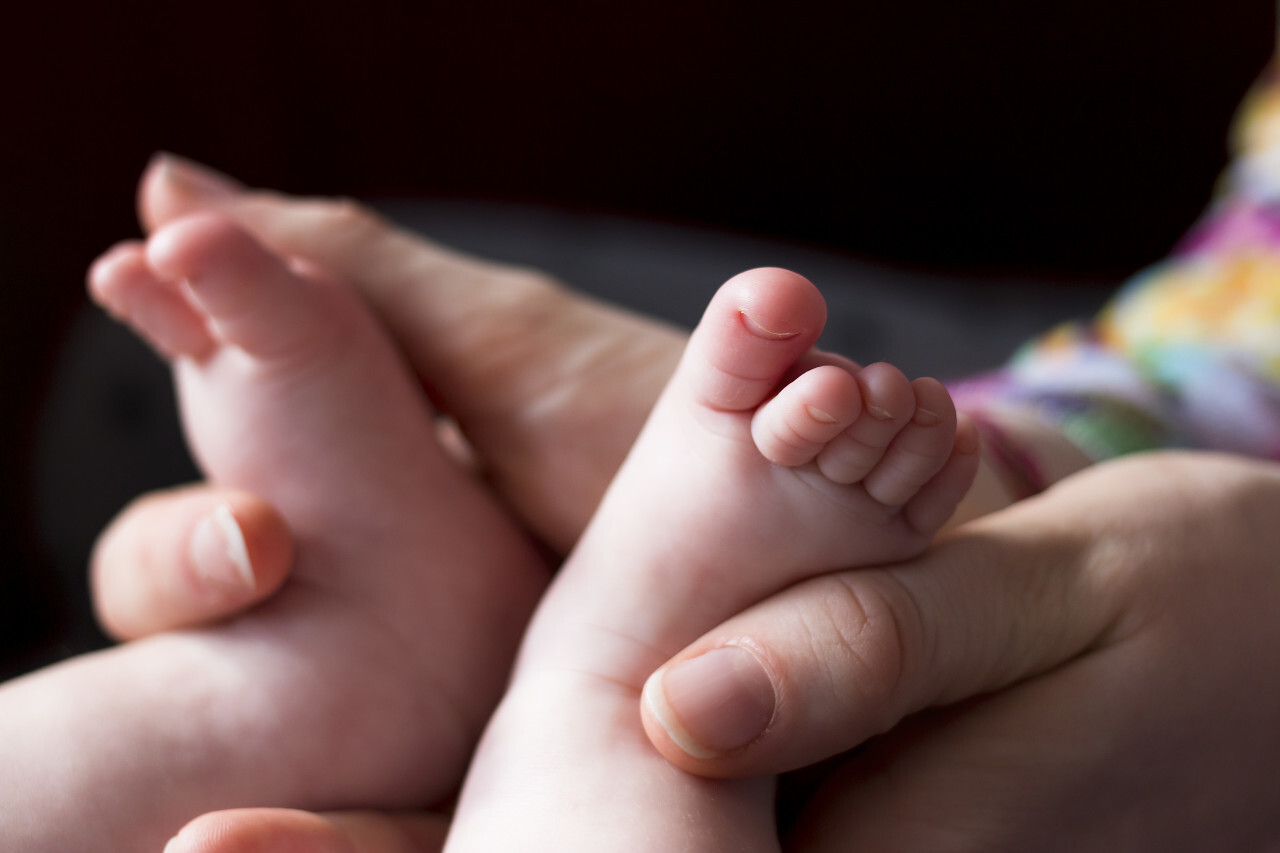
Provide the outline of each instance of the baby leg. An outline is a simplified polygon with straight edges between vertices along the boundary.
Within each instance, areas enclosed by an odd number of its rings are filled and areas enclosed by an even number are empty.
[[[471,729],[487,715],[521,626],[519,614],[531,607],[543,577],[528,545],[478,483],[451,460],[437,442],[433,415],[388,339],[354,293],[319,270],[301,268],[269,252],[225,218],[204,214],[164,228],[146,244],[119,248],[93,276],[94,292],[173,358],[186,427],[194,453],[211,478],[254,491],[274,502],[289,522],[299,547],[292,583],[351,604],[353,610],[406,645],[412,662],[426,666],[438,695],[431,704],[462,717]],[[465,639],[450,655],[439,655],[439,642]]]
[[[922,550],[962,498],[977,466],[977,440],[968,427],[957,434],[955,408],[937,383],[911,383],[889,366],[858,367],[809,352],[826,319],[822,299],[806,280],[782,270],[757,270],[732,279],[713,299],[678,369],[583,538],[542,602],[525,639],[512,686],[488,729],[464,791],[449,850],[775,850],[768,780],[717,781],[693,777],[671,768],[650,745],[640,725],[639,702],[644,681],[661,663],[708,628],[784,586],[823,571],[902,559]]]
[[[91,272],[92,293],[173,359],[188,434],[196,456],[212,478],[261,493],[280,509],[297,536],[296,570],[285,589],[267,605],[218,629],[169,635],[85,658],[4,688],[3,707],[40,708],[39,696],[59,696],[58,713],[28,720],[33,741],[48,728],[44,759],[17,744],[0,759],[32,794],[4,799],[39,831],[23,850],[120,850],[159,844],[187,820],[209,809],[266,804],[315,808],[418,805],[448,796],[459,780],[475,739],[500,692],[523,624],[545,580],[533,549],[478,482],[437,445],[432,414],[390,343],[357,298],[338,283],[271,254],[224,218],[206,215],[172,224],[144,244],[125,244],[108,253]],[[99,785],[110,784],[112,808],[91,822],[59,818],[58,805],[88,802]],[[111,684],[112,702],[84,703],[85,685]],[[47,751],[56,743],[75,753],[75,761],[54,761]],[[216,530],[234,547],[233,517]]]

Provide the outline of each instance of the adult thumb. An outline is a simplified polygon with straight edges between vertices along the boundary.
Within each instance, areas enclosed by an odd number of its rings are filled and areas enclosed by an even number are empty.
[[[641,713],[648,737],[669,761],[689,772],[710,777],[756,776],[785,772],[831,757],[891,728],[909,714],[996,690],[1050,669],[1090,648],[1114,623],[1121,597],[1100,594],[1090,572],[1091,524],[1066,521],[1096,517],[1096,494],[1064,484],[1047,494],[967,525],[918,559],[886,568],[852,570],[818,577],[785,590],[709,632],[653,674],[644,687]]]

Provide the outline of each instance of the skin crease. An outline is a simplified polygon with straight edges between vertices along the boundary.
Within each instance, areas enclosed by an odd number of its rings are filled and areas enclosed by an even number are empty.
[[[1268,599],[1275,536],[1265,518],[1276,511],[1276,476],[1273,466],[1207,456],[1169,456],[1117,463],[1080,476],[1025,506],[990,518],[953,536],[946,553],[994,567],[993,577],[1012,584],[983,584],[983,596],[928,597],[942,625],[954,600],[989,600],[982,631],[957,632],[956,655],[918,678],[904,707],[959,699],[978,684],[1014,683],[993,698],[917,719],[843,765],[801,820],[791,850],[843,849],[857,836],[915,825],[946,845],[935,849],[1019,849],[989,844],[998,828],[966,825],[952,816],[974,813],[972,804],[936,780],[980,771],[1028,810],[1013,813],[1035,818],[1020,826],[1004,813],[1006,839],[1062,823],[1055,841],[1067,849],[1072,838],[1098,841],[1103,849],[1262,849],[1277,836],[1258,793],[1268,790],[1257,771],[1276,757],[1276,745],[1257,721],[1276,718],[1275,696],[1242,664],[1257,660],[1258,651],[1280,647],[1265,631],[1270,620],[1258,612]],[[1079,578],[1089,604],[1130,607],[1110,624],[1122,633],[1071,630],[1036,663],[1045,674],[1019,685],[1017,667],[996,667],[1011,629],[991,616],[1002,612],[1010,625],[1042,624],[1060,609],[1061,598],[1025,581],[1028,565],[1038,569],[1032,576]],[[785,629],[798,602],[787,600],[759,607],[731,623],[737,631],[751,629],[758,643],[789,649]],[[301,207],[308,214],[275,226],[281,238],[302,242],[309,228],[348,220],[365,236],[381,227],[346,209],[310,202]],[[995,767],[964,748],[970,743],[1016,744],[1029,757],[1027,766]],[[291,207],[273,197],[244,197],[243,214],[265,221]],[[1182,731],[1216,731],[1223,761],[1215,761],[1209,750],[1181,744]],[[1074,697],[1082,712],[1065,720],[1043,716],[1046,698]],[[1212,625],[1206,633],[1181,639],[1166,628],[1201,612]],[[822,815],[839,815],[837,804],[869,819],[859,827],[843,827]],[[907,767],[893,785],[874,786],[874,767]],[[1165,673],[1138,697],[1131,688],[1134,671]],[[1202,807],[1169,815],[1167,801],[1180,801],[1191,789]],[[240,813],[241,826],[271,826],[275,812]],[[761,742],[775,770],[787,762],[788,750]],[[396,304],[389,288],[364,290],[376,303]],[[1239,694],[1255,699],[1225,710],[1216,699]],[[558,536],[572,538],[574,512],[562,516]],[[373,242],[391,256],[399,238],[378,237]],[[1052,752],[1025,748],[1046,742],[1061,745]],[[835,599],[814,597],[817,613]],[[147,527],[148,516],[135,516],[126,523]],[[1000,678],[958,677],[970,670]],[[694,645],[716,643],[716,631]],[[1199,570],[1205,563],[1217,567],[1211,576]],[[1072,666],[1053,668],[1051,655]],[[794,704],[804,705],[798,680]],[[799,655],[791,661],[802,672],[805,661]],[[1246,759],[1228,767],[1227,755]],[[127,551],[110,556],[124,565]],[[836,795],[847,782],[848,800]],[[1151,708],[1162,709],[1152,726]],[[386,827],[404,819],[387,816]]]

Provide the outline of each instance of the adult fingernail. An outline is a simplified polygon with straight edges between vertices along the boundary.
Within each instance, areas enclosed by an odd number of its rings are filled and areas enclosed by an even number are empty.
[[[773,716],[776,702],[773,683],[760,661],[748,651],[736,646],[725,646],[657,671],[647,682],[644,691],[645,700],[654,717],[677,746],[694,758],[709,759],[734,751],[752,742],[765,730]]]
[[[242,530],[227,504],[222,504],[197,524],[193,532],[190,546],[192,562],[202,577],[217,584],[251,591],[255,590],[256,582]]]
[[[166,152],[159,152],[153,161],[164,179],[179,186],[184,192],[210,199],[226,198],[240,193],[243,188],[238,182],[222,173],[180,156]]]

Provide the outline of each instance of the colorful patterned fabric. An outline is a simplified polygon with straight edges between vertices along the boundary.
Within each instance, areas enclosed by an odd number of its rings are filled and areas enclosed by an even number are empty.
[[[1062,326],[1025,347],[1005,369],[953,387],[962,409],[1017,407],[1051,423],[1096,461],[1140,450],[1175,447],[1221,450],[1280,460],[1280,79],[1269,75],[1247,96],[1233,135],[1235,160],[1222,179],[1217,199],[1170,258],[1133,278],[1093,323]]]

